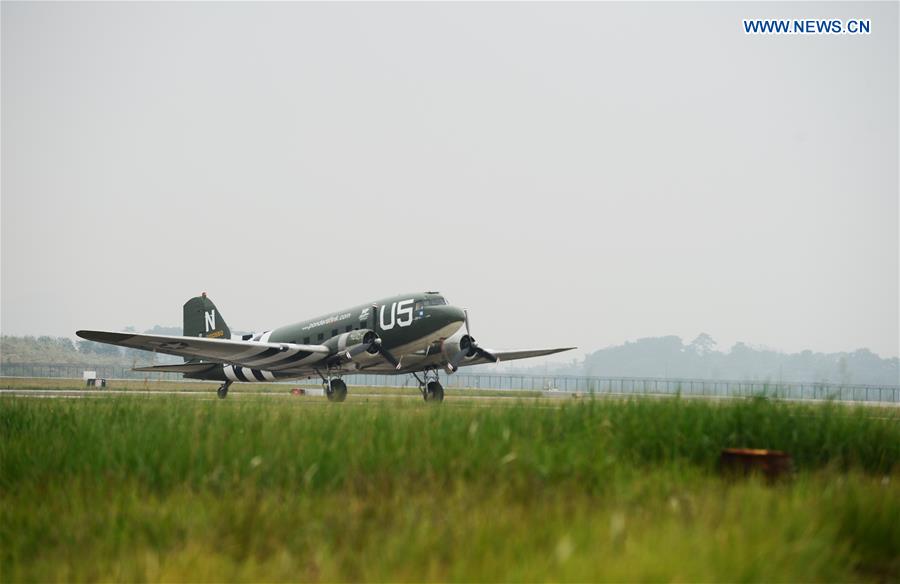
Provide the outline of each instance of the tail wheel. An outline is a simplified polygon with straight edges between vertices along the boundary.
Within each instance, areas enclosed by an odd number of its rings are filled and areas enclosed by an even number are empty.
[[[329,401],[336,402],[342,402],[346,399],[348,390],[346,385],[341,379],[332,379],[326,393]]]
[[[222,384],[217,390],[217,395],[219,399],[224,399],[227,397],[229,386],[233,383],[229,381]]]
[[[424,395],[425,402],[426,401],[442,402],[444,398],[444,391],[442,385],[437,381],[432,381],[427,383]]]

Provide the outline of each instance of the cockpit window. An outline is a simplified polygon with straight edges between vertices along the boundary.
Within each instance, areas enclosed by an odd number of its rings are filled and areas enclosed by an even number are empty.
[[[442,297],[439,296],[435,297],[430,297],[425,299],[424,302],[425,306],[447,305],[447,301]]]

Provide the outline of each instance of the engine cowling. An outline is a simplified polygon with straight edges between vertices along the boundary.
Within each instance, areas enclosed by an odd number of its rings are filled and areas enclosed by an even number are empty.
[[[474,343],[474,338],[467,334],[459,334],[444,340],[441,346],[441,351],[447,363],[453,368],[462,362],[474,358],[477,354]]]
[[[348,331],[326,340],[323,344],[330,349],[331,354],[335,354],[339,352],[349,351],[362,345],[369,347],[378,336],[373,330],[367,329]]]

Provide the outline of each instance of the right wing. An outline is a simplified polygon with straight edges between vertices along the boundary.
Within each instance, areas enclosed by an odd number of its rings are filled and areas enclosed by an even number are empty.
[[[500,362],[543,356],[576,349],[578,347],[565,347],[563,348],[541,349],[511,350],[499,350],[485,349],[498,358]],[[481,364],[485,364],[492,363],[492,361],[480,355],[475,355],[474,357],[468,358],[459,363],[459,367]]]
[[[251,341],[197,337],[137,334],[103,331],[76,330],[76,335],[88,340],[121,346],[203,360],[203,361],[267,369],[279,369],[318,361],[327,357],[332,351],[324,345],[305,345],[289,343],[255,342]]]

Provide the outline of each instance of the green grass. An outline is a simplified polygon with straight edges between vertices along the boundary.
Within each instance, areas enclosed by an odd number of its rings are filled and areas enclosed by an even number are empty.
[[[400,398],[354,403],[353,395],[344,405],[317,400],[255,398],[205,401],[163,396],[83,400],[0,398],[0,581],[156,580],[160,581],[391,580],[523,581],[648,580],[734,581],[893,580],[900,578],[900,418],[895,410],[799,405],[758,400],[715,402],[688,400],[568,400],[476,403],[451,399],[439,406]],[[720,449],[727,446],[781,449],[793,454],[796,472],[792,479],[771,486],[755,480],[721,480],[715,470]]]

